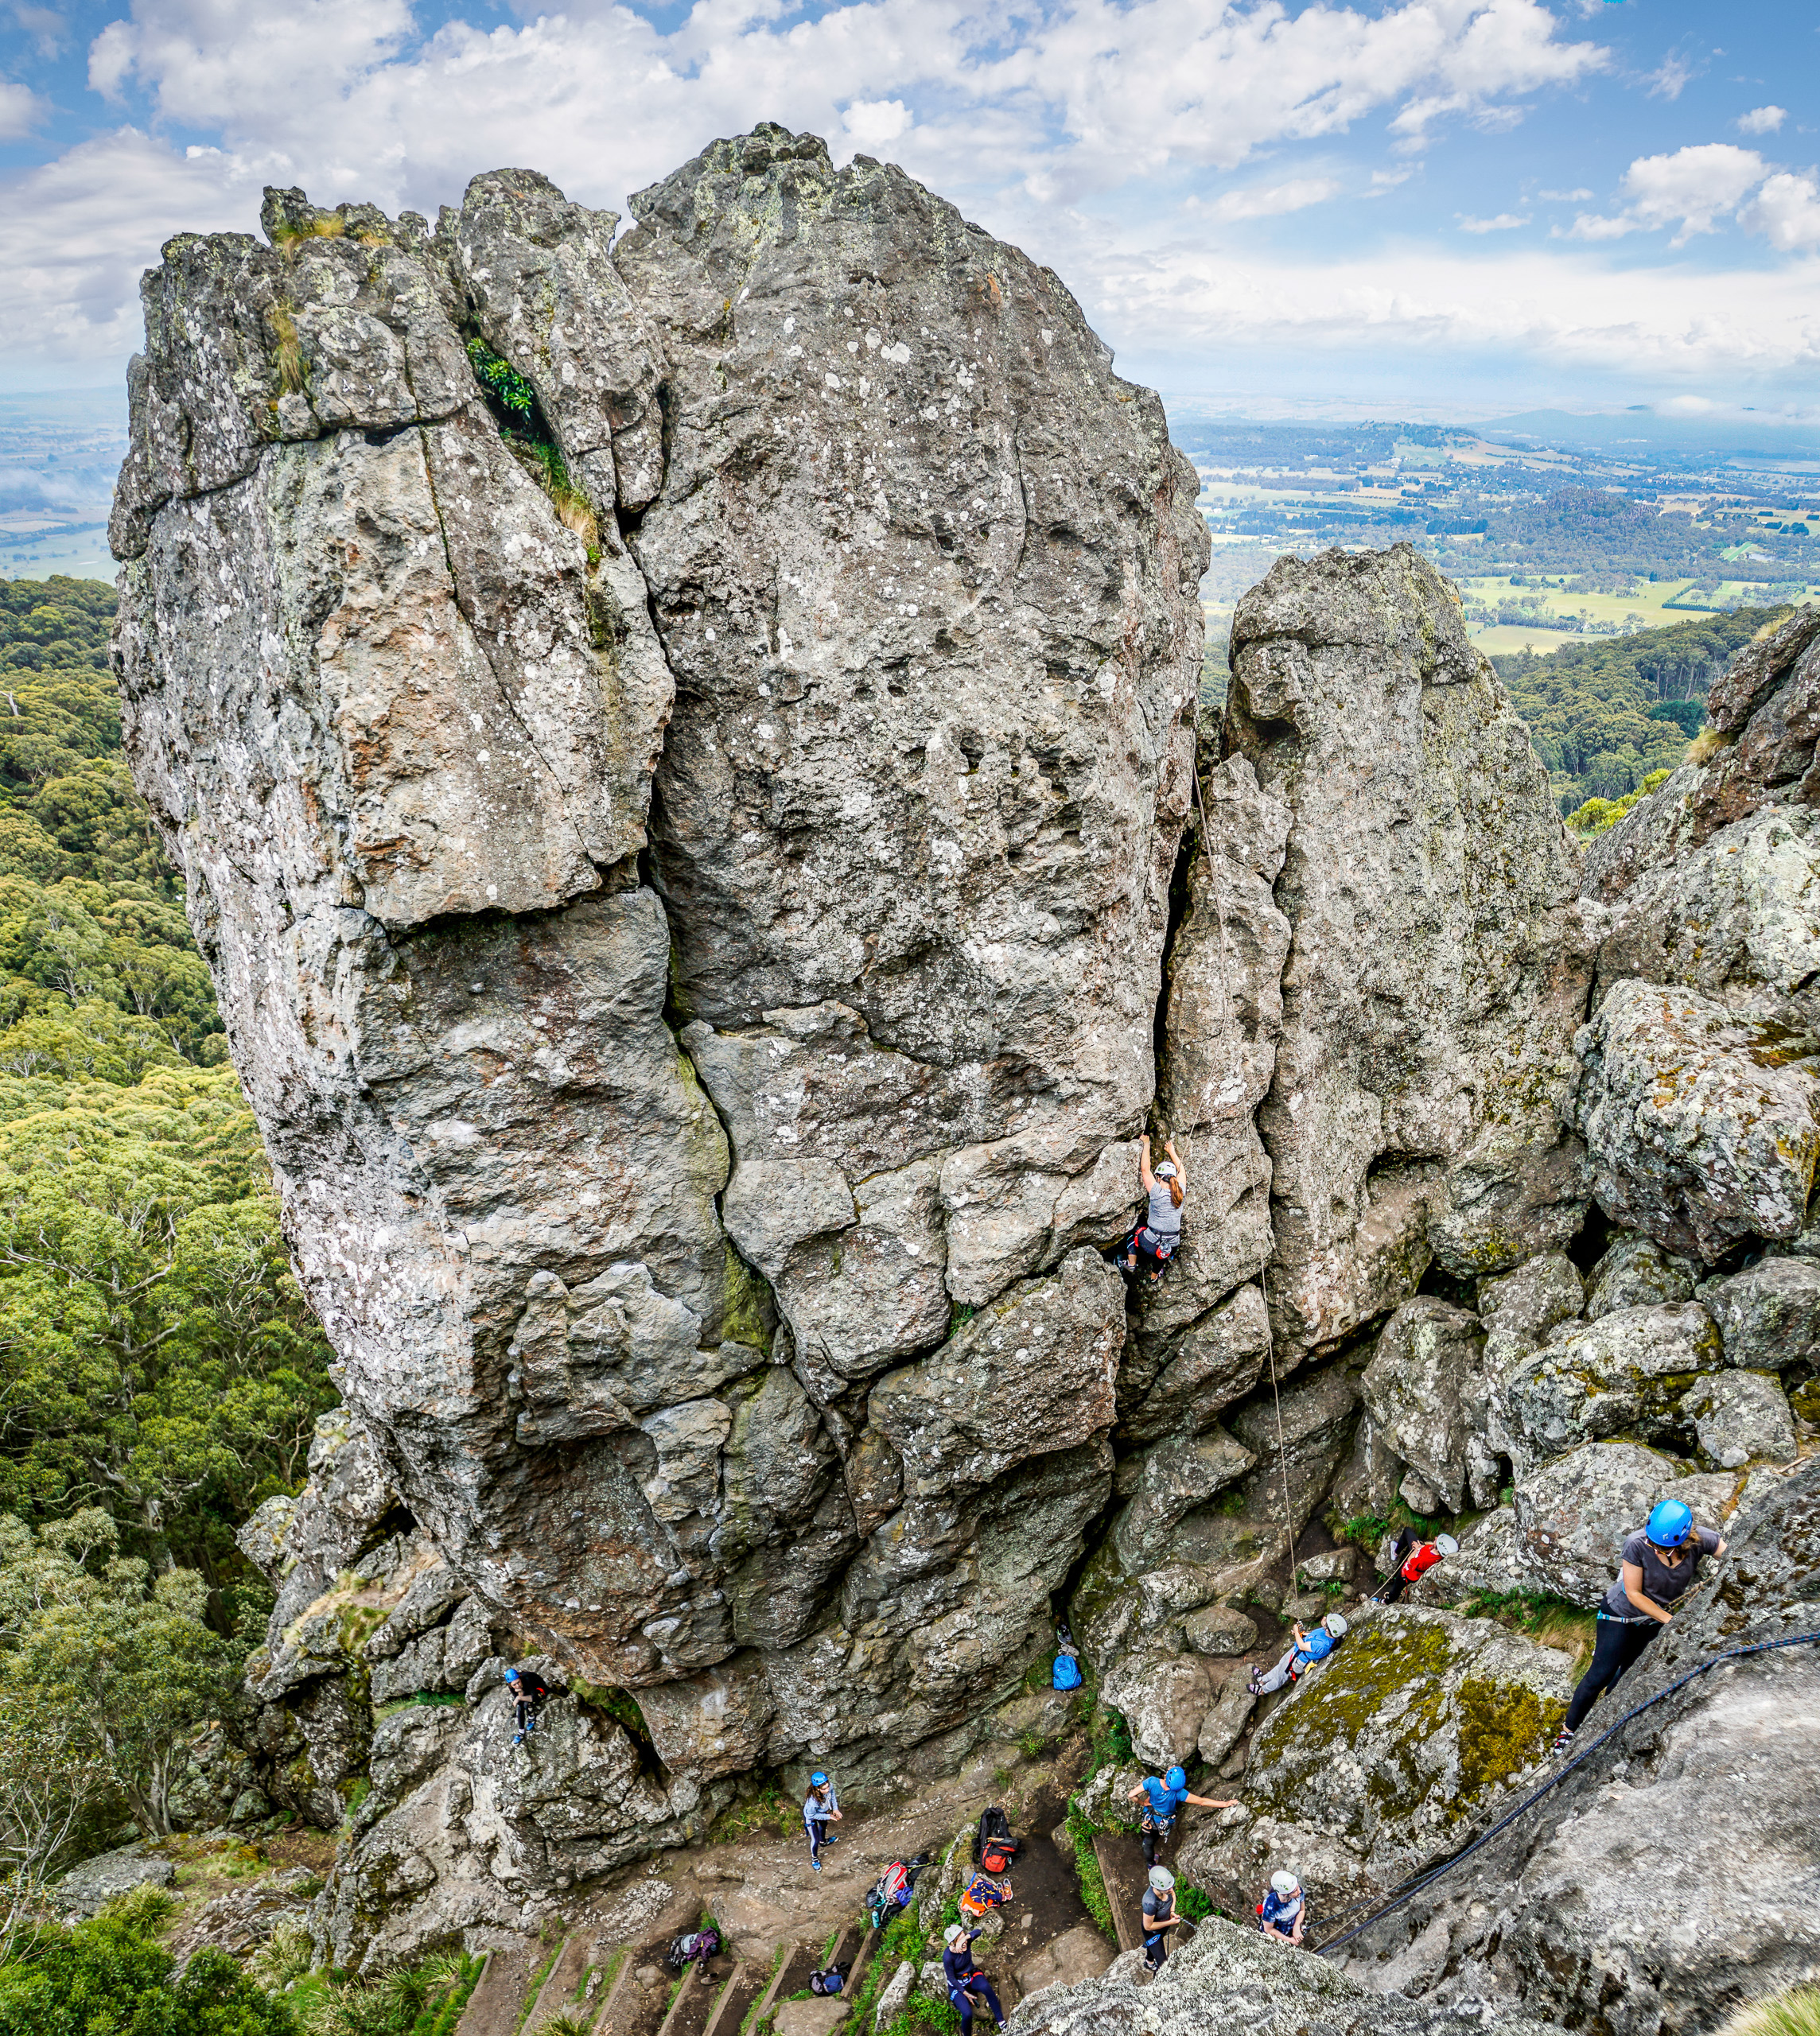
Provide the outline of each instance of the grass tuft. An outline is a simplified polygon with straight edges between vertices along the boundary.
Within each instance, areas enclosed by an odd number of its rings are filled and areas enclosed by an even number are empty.
[[[1739,2009],[1725,2024],[1720,2036],[1820,2036],[1820,1987],[1801,1987],[1751,2001]]]

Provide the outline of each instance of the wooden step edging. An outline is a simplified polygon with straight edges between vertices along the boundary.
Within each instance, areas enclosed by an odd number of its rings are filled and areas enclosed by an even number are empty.
[[[722,2024],[726,2019],[729,2006],[738,1996],[741,1982],[750,1969],[745,1960],[738,1960],[712,2007],[702,2036],[737,2036],[737,2026],[723,2031]]]
[[[761,2024],[772,2006],[783,1978],[792,1962],[793,1946],[780,1943],[774,1952],[774,1967],[768,1983],[751,2015],[752,2024],[755,2028]]]
[[[1122,1952],[1141,1948],[1142,1939],[1130,1915],[1129,1904],[1121,1888],[1116,1863],[1105,1833],[1095,1832],[1093,1838],[1094,1851],[1114,1919],[1118,1943]]]

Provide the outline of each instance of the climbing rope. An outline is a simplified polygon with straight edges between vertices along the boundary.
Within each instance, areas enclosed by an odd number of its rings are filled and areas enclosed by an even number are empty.
[[[1627,1712],[1594,1741],[1502,1817],[1481,1836],[1443,1862],[1407,1881],[1387,1902],[1351,1929],[1314,1949],[1323,1956],[1338,1950],[1385,1917],[1402,1908],[1488,1844],[1596,1754],[1637,1717],[1726,1661],[1799,1646],[1820,1643],[1820,1630],[1725,1650],[1709,1657]],[[1340,1911],[1342,1917],[1367,1905],[1363,1901]]]

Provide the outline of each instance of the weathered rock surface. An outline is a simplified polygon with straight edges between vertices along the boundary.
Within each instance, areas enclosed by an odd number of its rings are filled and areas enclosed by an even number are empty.
[[[1571,1069],[1565,1043],[1583,1008],[1592,958],[1577,903],[1578,872],[1533,748],[1483,658],[1468,644],[1456,596],[1424,559],[1401,546],[1388,554],[1284,560],[1240,603],[1233,626],[1225,746],[1252,764],[1262,791],[1290,810],[1287,852],[1274,898],[1293,928],[1272,1087],[1258,1120],[1274,1169],[1272,1214],[1278,1241],[1270,1292],[1281,1341],[1294,1350],[1328,1343],[1410,1296],[1432,1257],[1464,1275],[1501,1272],[1574,1234],[1586,1195],[1576,1143],[1564,1139],[1556,1111]]]
[[[1622,1233],[1614,1239],[1593,1268],[1587,1284],[1585,1313],[1592,1321],[1616,1310],[1657,1306],[1686,1301],[1692,1298],[1699,1274],[1696,1261],[1667,1253],[1652,1238]]]
[[[1285,1863],[1301,1877],[1318,1914],[1390,1886],[1462,1844],[1545,1753],[1573,1685],[1570,1658],[1480,1618],[1401,1606],[1363,1616],[1336,1651],[1307,1675],[1253,1733],[1241,1809],[1200,1824],[1181,1851],[1183,1871],[1235,1902]]]
[[[1775,1376],[1772,1373],[1738,1370],[1701,1379],[1685,1395],[1679,1410],[1692,1425],[1701,1457],[1720,1471],[1736,1470],[1756,1459],[1787,1463],[1796,1455],[1796,1439],[1790,1405]]]
[[[1694,991],[1628,980],[1617,985],[1574,1042],[1580,1067],[1568,1112],[1587,1141],[1599,1203],[1614,1220],[1646,1233],[1668,1250],[1713,1263],[1744,1238],[1791,1238],[1802,1228],[1820,1147],[1820,1082],[1784,1051],[1785,1028],[1740,1015]]]
[[[1804,1645],[1718,1669],[1628,1726],[1620,1743],[1568,1778],[1546,1815],[1525,1820],[1412,1908],[1383,1921],[1345,1954],[1347,1968],[1376,1988],[1395,1988],[1435,2003],[1478,1995],[1628,2036],[1718,2028],[1744,2000],[1814,1978],[1820,1958],[1820,1778],[1806,1748],[1820,1696],[1820,1649]],[[1766,1487],[1728,1530],[1730,1550],[1620,1686],[1624,1708],[1641,1702],[1719,1649],[1814,1630],[1820,1593],[1820,1459],[1812,1459]],[[1588,1730],[1600,1726],[1609,1698],[1592,1713]]]
[[[1497,1398],[1504,1430],[1530,1458],[1557,1456],[1589,1440],[1635,1432],[1652,1441],[1673,1444],[1685,1440],[1691,1423],[1682,1407],[1682,1396],[1698,1376],[1722,1370],[1725,1358],[1718,1333],[1705,1308],[1691,1301],[1677,1305],[1616,1308],[1589,1324],[1557,1329],[1545,1347],[1520,1360],[1497,1381]]]
[[[1810,1257],[1768,1257],[1743,1272],[1705,1286],[1701,1299],[1718,1327],[1728,1362],[1748,1369],[1782,1370],[1820,1360],[1820,1264]]]
[[[1365,1408],[1387,1442],[1449,1513],[1460,1512],[1468,1498],[1477,1508],[1491,1504],[1499,1482],[1499,1463],[1486,1442],[1491,1379],[1486,1361],[1487,1339],[1479,1317],[1433,1297],[1421,1296],[1398,1306],[1385,1325],[1360,1383]]]
[[[174,1864],[137,1844],[93,1856],[69,1870],[49,1890],[49,1900],[60,1915],[72,1921],[91,1917],[107,1902],[141,1886],[168,1889],[177,1877]]]
[[[1200,1925],[1192,1940],[1171,1956],[1157,1976],[1147,1983],[1122,1960],[1104,1976],[1087,1984],[1048,1989],[1017,2007],[1009,2026],[1017,2036],[1099,2036],[1113,2029],[1135,2036],[1198,2036],[1209,2030],[1246,2030],[1253,2036],[1557,2036],[1550,2026],[1500,2006],[1482,2014],[1475,2007],[1437,2007],[1371,1991],[1326,1962],[1305,1953],[1288,1953],[1266,1942],[1259,1933],[1212,1917]]]

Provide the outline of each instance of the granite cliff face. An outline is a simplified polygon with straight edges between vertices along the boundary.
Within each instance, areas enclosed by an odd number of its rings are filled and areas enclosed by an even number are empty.
[[[535,1922],[560,1889],[694,1832],[758,1772],[838,1758],[850,1788],[952,1767],[1040,1665],[1063,1609],[1145,1761],[1256,1762],[1263,1800],[1204,1846],[1206,1871],[1241,1879],[1275,1842],[1304,1845],[1318,1903],[1420,1860],[1515,1784],[1562,1693],[1559,1658],[1425,1598],[1246,1736],[1259,1626],[1369,1586],[1318,1525],[1390,1510],[1479,1513],[1455,1577],[1591,1602],[1641,1510],[1670,1485],[1715,1520],[1777,1488],[1814,1447],[1820,1262],[1806,1218],[1820,1140],[1810,1035],[1803,624],[1743,654],[1714,714],[1740,740],[1643,805],[1581,868],[1525,735],[1434,569],[1412,552],[1281,561],[1239,607],[1223,725],[1195,728],[1206,534],[1155,397],[1122,381],[1060,283],[894,170],[768,126],[710,150],[635,200],[630,231],[517,169],[480,177],[437,223],[268,192],[263,239],[180,237],[152,274],[113,538],[123,563],[117,655],[134,767],[179,861],[305,1285],[337,1348],[346,1407],[323,1424],[304,1495],[262,1508],[243,1538],[279,1596],[251,1677],[265,1789],[325,1825],[362,1795],[317,1925],[338,1960],[374,1960],[476,1925]],[[1101,1254],[1137,1214],[1136,1137],[1170,1129],[1191,1179],[1185,1247],[1166,1283],[1130,1297]],[[1436,1703],[1355,1715],[1345,1688],[1402,1649],[1433,1656]],[[510,1745],[503,1664],[531,1658],[559,1692],[533,1758]],[[1489,1760],[1473,1738],[1487,1704],[1514,1725]],[[1378,1807],[1361,1823],[1332,1778],[1351,1774]]]

